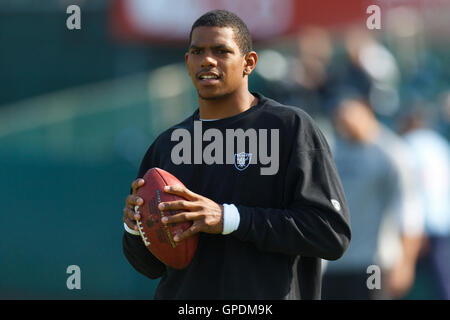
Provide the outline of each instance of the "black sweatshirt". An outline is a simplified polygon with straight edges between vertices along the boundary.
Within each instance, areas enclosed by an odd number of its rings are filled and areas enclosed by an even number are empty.
[[[137,271],[152,279],[161,278],[155,294],[155,299],[320,299],[321,279],[320,259],[335,260],[342,256],[348,246],[351,237],[349,212],[341,183],[326,139],[311,118],[299,108],[282,105],[255,92],[259,104],[235,116],[214,121],[200,121],[198,109],[187,119],[162,133],[149,148],[143,159],[137,177],[142,177],[149,168],[159,167],[173,174],[189,189],[216,202],[236,205],[240,214],[240,223],[237,230],[227,235],[201,233],[197,250],[191,264],[183,270],[177,270],[167,267],[154,257],[143,244],[140,237],[125,232],[123,238],[123,248],[126,258]],[[222,155],[216,149],[214,164],[198,157],[199,135],[195,136],[194,129],[201,122],[202,134],[211,128],[219,129],[225,141],[230,129],[257,132],[258,145],[249,146],[251,138],[246,140],[245,152],[234,147],[233,162],[227,161],[225,142]],[[177,154],[184,157],[184,163],[178,164],[179,160],[175,159],[181,139],[177,134],[171,135],[177,129],[191,134],[191,153],[185,150]],[[275,156],[278,152],[278,169],[273,158],[269,164],[265,155]],[[204,152],[214,139],[201,142]],[[279,139],[271,140],[277,130]],[[271,167],[268,174],[260,169]],[[241,153],[244,157],[237,157],[235,153]],[[253,160],[247,156],[252,153]]]

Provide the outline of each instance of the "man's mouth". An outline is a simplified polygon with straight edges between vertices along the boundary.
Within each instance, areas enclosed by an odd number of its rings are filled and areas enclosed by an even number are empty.
[[[218,82],[219,79],[221,78],[219,74],[214,72],[203,72],[199,74],[197,78],[203,83],[208,83],[212,84]]]
[[[203,75],[199,77],[201,80],[206,79],[218,79],[219,77],[220,76],[212,75]]]

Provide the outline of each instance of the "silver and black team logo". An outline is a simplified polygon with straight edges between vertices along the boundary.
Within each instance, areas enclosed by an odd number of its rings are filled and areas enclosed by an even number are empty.
[[[234,154],[234,164],[237,170],[242,171],[246,169],[250,164],[252,155],[251,153],[241,152],[242,153]]]

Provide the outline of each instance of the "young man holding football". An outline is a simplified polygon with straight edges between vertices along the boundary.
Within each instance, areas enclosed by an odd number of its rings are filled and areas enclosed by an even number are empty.
[[[311,118],[299,108],[284,106],[257,93],[249,93],[248,78],[256,65],[259,56],[252,49],[252,41],[246,25],[234,14],[221,10],[207,12],[195,22],[191,29],[189,49],[185,56],[187,69],[198,94],[198,110],[184,121],[162,133],[149,148],[141,164],[137,179],[132,184],[132,193],[127,197],[124,212],[125,231],[123,238],[123,252],[133,268],[152,279],[161,278],[154,299],[319,299],[321,284],[321,258],[333,260],[342,256],[349,244],[351,235],[348,209],[342,187],[326,140]],[[144,203],[136,194],[137,189],[146,183],[140,178],[152,167],[162,168],[178,178],[187,188],[172,188],[166,192],[181,196],[187,200],[159,204],[161,210],[181,210],[181,213],[168,217],[165,223],[193,221],[192,226],[173,240],[181,241],[199,232],[199,242],[195,256],[188,267],[179,271],[166,266],[149,252],[138,235],[136,221],[141,218],[135,207]],[[214,161],[194,161],[213,143],[204,142],[200,147],[193,145],[192,152],[183,151],[182,158],[192,157],[193,161],[174,162],[174,148],[178,143],[173,134],[177,129],[195,135],[200,127],[215,134]],[[240,147],[230,149],[229,130],[236,132],[252,132],[258,135],[257,145],[251,145],[248,141]],[[254,151],[259,149],[276,158],[276,166],[267,171],[267,159]],[[233,164],[222,159],[235,159]]]

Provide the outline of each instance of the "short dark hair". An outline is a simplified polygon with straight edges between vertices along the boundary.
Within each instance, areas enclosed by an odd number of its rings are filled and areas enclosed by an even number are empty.
[[[234,38],[242,54],[244,55],[253,50],[252,39],[249,31],[245,23],[235,14],[231,12],[224,10],[214,10],[206,13],[196,20],[192,26],[189,37],[189,46],[191,42],[193,30],[198,27],[204,26],[213,27],[228,27],[233,29],[234,34]]]

